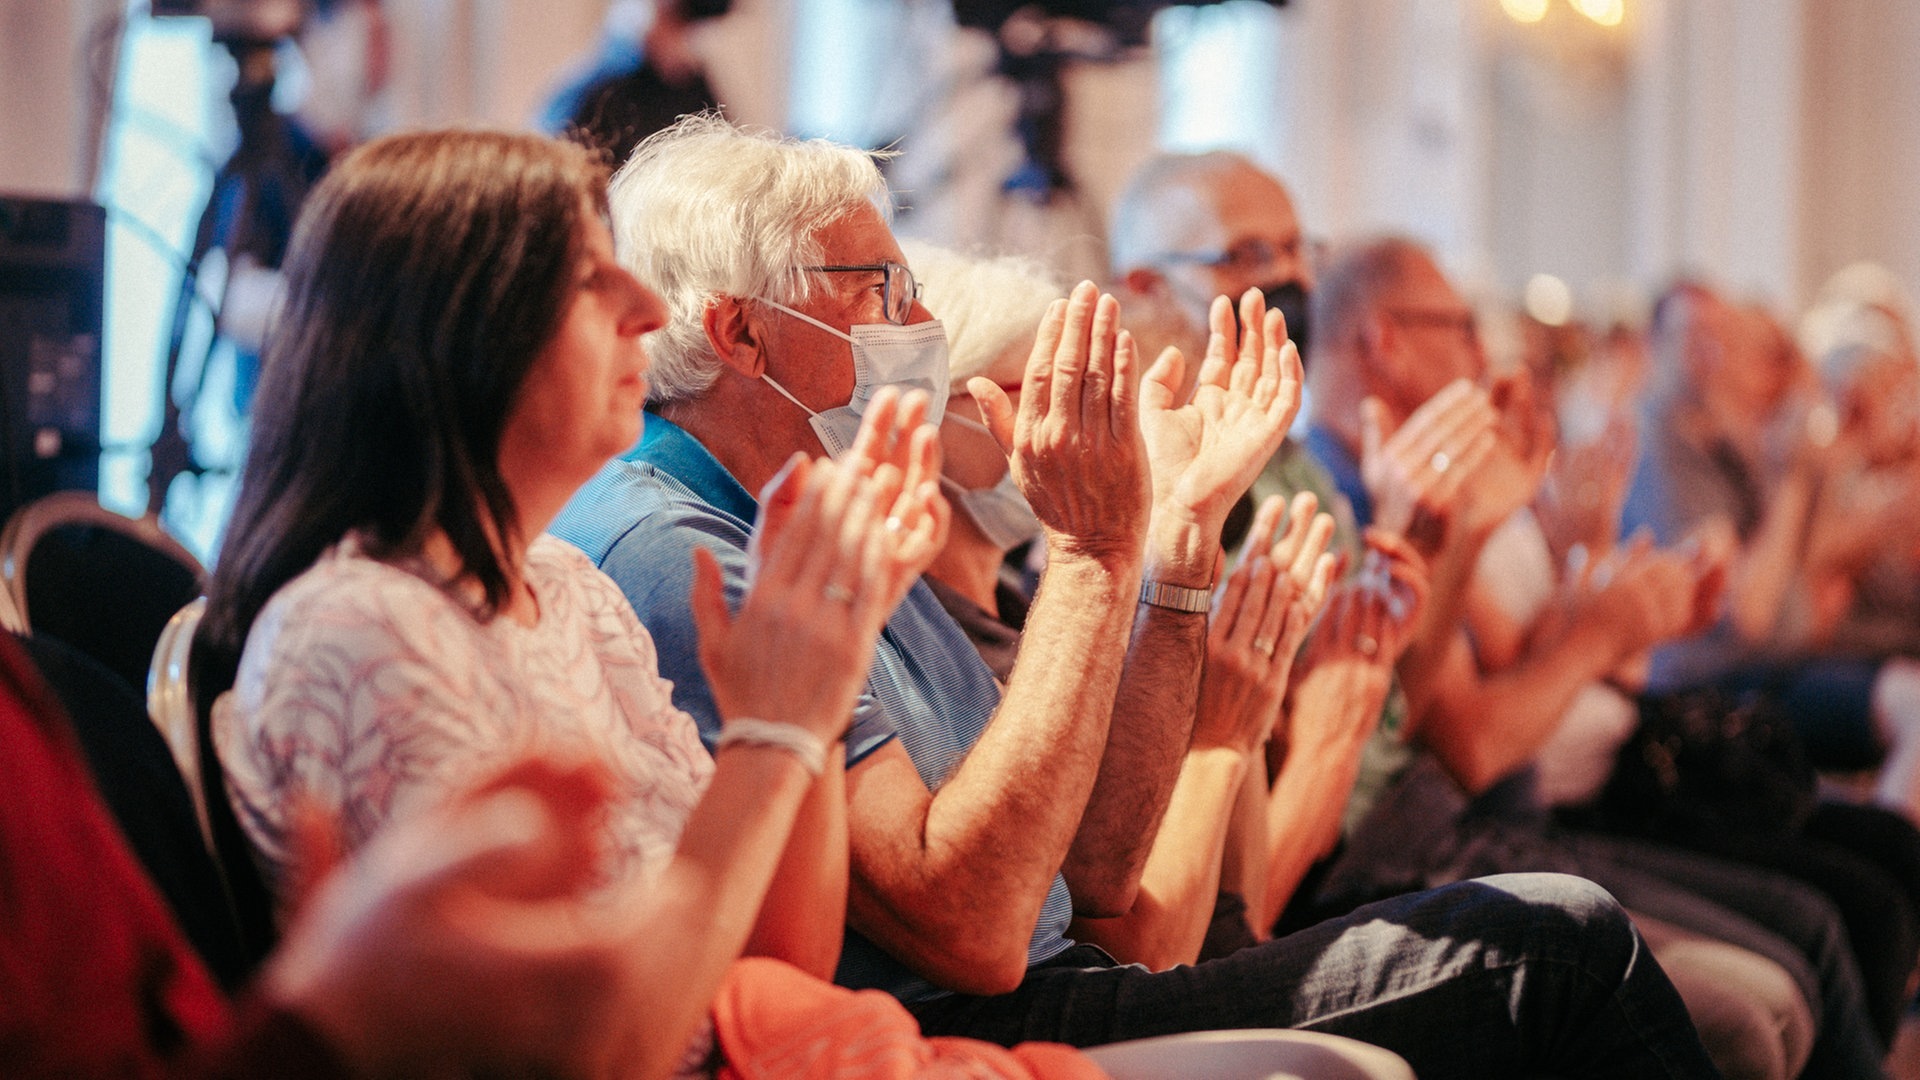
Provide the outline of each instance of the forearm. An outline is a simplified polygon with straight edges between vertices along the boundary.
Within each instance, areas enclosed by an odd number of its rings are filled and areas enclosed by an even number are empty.
[[[1306,673],[1290,704],[1296,717],[1320,712],[1331,722],[1312,726],[1333,736],[1289,746],[1264,802],[1264,831],[1269,840],[1258,906],[1249,899],[1249,912],[1261,934],[1269,933],[1312,866],[1332,851],[1339,838],[1345,809],[1358,773],[1362,754],[1376,727],[1391,682],[1384,671],[1346,671],[1323,668]]]
[[[849,778],[853,839],[852,925],[936,983],[974,993],[994,992],[1023,971],[1026,945],[1046,894],[1065,859],[1099,767],[1138,582],[1137,562],[1115,567],[1068,555],[1052,560],[1030,614],[1012,679],[997,713],[960,765],[931,794],[900,748],[884,749],[856,766]]]
[[[1615,669],[1632,651],[1621,639],[1619,628],[1589,617],[1568,628],[1566,632],[1504,671],[1480,674],[1463,633],[1457,636],[1440,689],[1420,724],[1420,736],[1467,791],[1480,792],[1532,759],[1556,728],[1578,690]]]
[[[1781,482],[1766,514],[1740,560],[1729,591],[1729,611],[1734,628],[1743,640],[1761,642],[1770,637],[1798,573],[1815,498],[1814,481],[1804,469],[1796,469]]]
[[[707,1011],[728,965],[742,954],[789,839],[799,805],[815,782],[789,754],[773,748],[744,745],[729,748],[716,757],[717,769],[705,795],[689,819],[673,861],[635,910],[635,962],[631,967],[636,1017],[644,1018],[645,1034],[627,1063],[636,1077],[664,1077],[671,1073],[700,1017]]]
[[[813,783],[801,803],[792,831],[745,951],[746,955],[765,956],[783,960],[823,980],[832,981],[842,943],[848,879],[848,846],[843,746],[835,745],[825,774]]]
[[[1197,960],[1219,889],[1223,850],[1230,820],[1248,765],[1246,753],[1226,747],[1201,747],[1185,755],[1161,825],[1151,845],[1132,908],[1124,915],[1108,918],[1083,918],[1076,923],[1075,936],[1099,945],[1124,963],[1141,963],[1156,971]]]
[[[1232,813],[1223,847],[1219,889],[1239,895],[1246,904],[1249,918],[1257,922],[1263,908],[1270,846],[1266,817],[1268,786],[1267,747],[1263,744],[1248,755],[1248,763]]]
[[[1430,585],[1427,601],[1418,626],[1396,669],[1408,704],[1409,715],[1417,723],[1423,717],[1445,685],[1451,653],[1464,620],[1472,575],[1491,531],[1479,531],[1473,534],[1452,539],[1430,563]]]

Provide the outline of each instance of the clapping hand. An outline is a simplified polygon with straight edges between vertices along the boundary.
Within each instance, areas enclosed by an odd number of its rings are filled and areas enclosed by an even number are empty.
[[[1272,496],[1260,507],[1237,566],[1217,593],[1209,629],[1193,741],[1195,745],[1223,745],[1247,752],[1265,740],[1278,720],[1294,658],[1326,596],[1337,562],[1327,550],[1335,526],[1330,514],[1316,514],[1317,498],[1304,492],[1294,498],[1290,511],[1282,497]],[[1287,528],[1275,539],[1282,515],[1287,514]]]
[[[914,392],[902,399],[883,389],[870,406],[852,451],[841,460],[813,460],[797,453],[761,492],[762,511],[749,550],[749,591],[737,617],[727,609],[720,566],[708,550],[696,549],[692,611],[700,637],[701,660],[722,715],[794,722],[826,738],[844,733],[884,621],[945,540],[951,512],[938,490],[939,444],[935,431],[924,423],[925,396]],[[795,664],[770,664],[768,657],[793,657]]]
[[[1156,525],[1215,539],[1228,511],[1279,448],[1300,404],[1303,376],[1298,351],[1286,337],[1285,318],[1276,310],[1268,310],[1258,290],[1249,289],[1240,301],[1239,331],[1235,327],[1232,306],[1227,297],[1216,297],[1209,314],[1211,339],[1192,394],[1183,403],[1178,396],[1185,377],[1185,359],[1177,349],[1169,348],[1154,362],[1143,385],[1141,418],[1152,468]]]
[[[1083,281],[1067,300],[1054,302],[1043,319],[1026,368],[1018,413],[1003,389],[983,377],[970,380],[967,388],[980,407],[985,424],[1007,456],[1014,479],[1045,529],[1052,557],[1084,555],[1103,561],[1139,562],[1152,491],[1140,421],[1141,398],[1140,363],[1132,336],[1119,328],[1119,303]]]

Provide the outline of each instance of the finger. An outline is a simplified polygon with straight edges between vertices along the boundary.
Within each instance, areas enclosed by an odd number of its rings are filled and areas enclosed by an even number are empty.
[[[1047,416],[1051,419],[1073,418],[1076,422],[1081,415],[1081,387],[1092,347],[1092,338],[1100,294],[1091,281],[1083,281],[1074,289],[1070,298],[1064,330],[1052,357],[1052,375]]]
[[[1276,494],[1267,497],[1259,506],[1242,547],[1238,564],[1245,565],[1255,558],[1268,553],[1273,545],[1273,539],[1289,506],[1283,496]]]
[[[1280,569],[1269,559],[1262,557],[1251,564],[1247,591],[1230,634],[1231,640],[1250,648],[1254,647],[1254,642],[1272,637],[1265,632],[1269,612],[1277,606],[1275,594],[1276,584],[1281,578]],[[1259,651],[1270,651],[1270,646]]]
[[[1255,647],[1270,658],[1277,658],[1277,646],[1285,641],[1287,625],[1296,591],[1296,583],[1276,566],[1256,636],[1256,642],[1265,644],[1265,648]]]
[[[831,470],[815,470],[824,479],[817,502],[818,538],[808,545],[792,584],[803,596],[824,595],[833,580],[831,576],[839,558],[839,546],[835,541],[849,509],[867,478],[854,470],[836,468]]]
[[[980,409],[983,423],[1003,453],[1009,457],[1013,455],[1015,432],[1015,416],[1010,396],[1000,387],[987,378],[975,376],[967,381],[966,388]],[[1022,398],[1040,396],[1029,391]]]
[[[796,451],[761,489],[759,495],[759,509],[748,543],[749,576],[754,574],[765,544],[773,542],[782,530],[801,491],[811,460],[804,452]]]
[[[1334,535],[1335,523],[1331,515],[1322,513],[1313,516],[1291,564],[1290,575],[1295,581],[1304,585],[1312,577],[1315,567],[1326,553]]]
[[[692,552],[693,578],[689,599],[689,604],[700,649],[703,654],[723,647],[732,625],[732,615],[725,597],[724,577],[714,552],[697,545]]]
[[[1250,397],[1258,378],[1265,347],[1264,332],[1266,328],[1264,298],[1257,288],[1249,288],[1240,299],[1240,325],[1242,332],[1235,362],[1229,374],[1229,387],[1236,394]]]
[[[1334,580],[1338,561],[1332,553],[1322,552],[1315,559],[1302,596],[1301,605],[1309,621],[1319,612],[1324,603]]]
[[[1022,415],[1030,420],[1037,420],[1045,411],[1051,399],[1051,386],[1054,357],[1066,333],[1066,320],[1072,301],[1063,298],[1052,301],[1040,324],[1023,378],[1023,396]],[[1012,437],[1000,441],[1011,447]],[[975,380],[969,380],[970,391]],[[1001,394],[1003,403],[1007,398]]]
[[[822,531],[820,503],[827,488],[835,479],[855,476],[858,472],[843,462],[821,459],[813,463],[801,483],[799,493],[787,515],[786,523],[778,535],[763,546],[760,560],[749,582],[750,590],[756,592],[766,583],[773,583],[774,588],[787,588],[804,571],[811,552],[822,540]]]
[[[1119,328],[1119,303],[1113,296],[1102,293],[1096,302],[1087,358],[1077,410],[1083,432],[1105,432],[1113,430],[1111,414],[1113,375]]]
[[[292,809],[289,832],[290,852],[288,883],[289,911],[299,912],[306,905],[345,857],[345,847],[336,821],[311,796],[301,795]]]
[[[1229,574],[1224,584],[1215,593],[1210,620],[1209,639],[1224,643],[1230,639],[1232,630],[1237,620],[1255,569],[1250,563],[1244,561]]]
[[[1113,383],[1111,388],[1109,410],[1110,438],[1123,445],[1131,441],[1139,430],[1139,414],[1141,394],[1141,367],[1137,344],[1131,332],[1122,329],[1117,342],[1114,359]]]
[[[1391,426],[1385,404],[1378,397],[1368,396],[1360,403],[1360,414],[1362,433],[1362,462],[1370,464],[1381,460],[1384,440]]]
[[[1216,296],[1209,309],[1209,341],[1206,355],[1201,366],[1196,386],[1224,385],[1238,347],[1232,302],[1226,296]]]
[[[1167,346],[1145,373],[1140,393],[1140,401],[1143,411],[1164,412],[1177,408],[1179,393],[1185,377],[1185,358],[1178,348]]]
[[[1275,424],[1282,430],[1289,428],[1297,415],[1302,401],[1304,382],[1304,371],[1298,348],[1290,341],[1286,341],[1277,353],[1278,367],[1277,379],[1272,400],[1265,405]]]
[[[856,438],[847,459],[858,472],[866,474],[891,456],[895,439],[896,417],[900,403],[900,393],[897,387],[889,385],[880,387],[866,407]]]
[[[1317,499],[1309,492],[1300,492],[1293,500],[1285,530],[1271,548],[1270,557],[1276,564],[1289,569],[1305,537],[1317,507]]]

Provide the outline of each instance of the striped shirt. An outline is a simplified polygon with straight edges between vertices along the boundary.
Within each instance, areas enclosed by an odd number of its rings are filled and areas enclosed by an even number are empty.
[[[748,539],[758,504],[699,442],[670,422],[649,413],[640,446],[608,464],[578,492],[550,527],[554,534],[580,548],[621,587],[654,640],[662,674],[673,683],[673,703],[693,717],[710,748],[722,723],[698,659],[697,637],[688,600],[692,582],[692,548],[697,545],[712,551],[723,570],[729,602],[737,609],[745,594]],[[874,664],[846,740],[850,768],[892,738],[898,738],[929,791],[937,790],[975,743],[999,707],[1000,689],[965,635],[923,582],[915,584],[882,631]],[[851,988],[881,988],[909,1003],[946,995],[850,928],[835,981]],[[1029,966],[1051,959],[1074,943],[1064,935],[1073,910],[1064,878],[1055,875],[1029,945]],[[774,658],[773,662],[803,663],[806,658]]]

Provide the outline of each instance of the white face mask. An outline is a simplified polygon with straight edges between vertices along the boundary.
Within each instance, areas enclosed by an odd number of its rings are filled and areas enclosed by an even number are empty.
[[[957,481],[943,475],[940,480],[941,486],[951,499],[974,523],[988,541],[1001,551],[1008,551],[1040,534],[1042,525],[1018,487],[1009,467],[992,487],[976,489],[963,488]],[[964,416],[956,414],[946,418],[947,422],[964,427],[987,439],[993,438],[984,426]]]
[[[889,323],[852,325],[849,333],[840,331],[805,314],[767,299],[760,301],[851,343],[856,383],[848,405],[817,412],[807,407],[776,381],[763,373],[762,378],[784,397],[808,412],[813,430],[830,456],[838,459],[851,449],[867,405],[880,387],[891,385],[903,391],[921,388],[929,397],[925,423],[940,424],[950,389],[947,340],[943,326],[937,319],[900,327]]]

